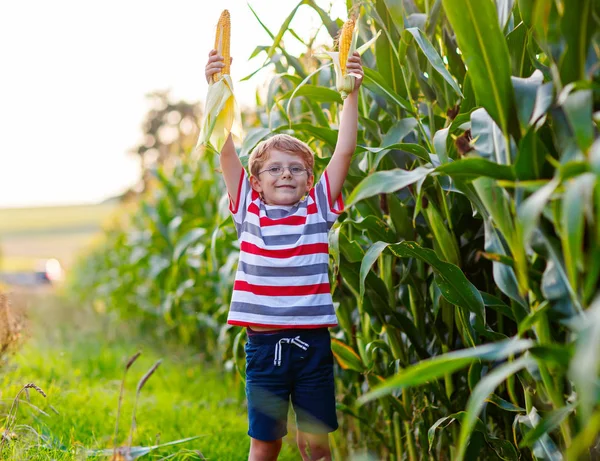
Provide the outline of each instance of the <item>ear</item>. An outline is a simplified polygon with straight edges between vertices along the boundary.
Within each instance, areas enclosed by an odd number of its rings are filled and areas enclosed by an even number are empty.
[[[307,181],[307,193],[312,189],[314,185],[314,181],[315,177],[314,178],[314,173],[312,173],[308,176]]]
[[[263,190],[259,179],[251,175],[250,178],[250,182],[251,186],[255,191],[259,193],[259,194],[263,192]]]

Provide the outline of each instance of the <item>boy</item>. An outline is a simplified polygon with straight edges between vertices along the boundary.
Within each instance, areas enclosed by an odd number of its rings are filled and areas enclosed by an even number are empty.
[[[341,192],[356,145],[358,113],[358,90],[364,77],[359,54],[348,57],[347,70],[356,75],[354,90],[344,102],[336,147],[328,166],[318,182],[314,184],[314,154],[306,144],[288,135],[276,135],[258,144],[249,157],[249,178],[238,157],[230,135],[220,154],[220,164],[230,199],[230,208],[240,242],[240,256],[227,323],[246,327],[248,336],[246,347],[246,391],[248,403],[249,433],[251,440],[249,460],[276,460],[287,432],[286,422],[290,396],[296,414],[297,428],[297,441],[303,460],[331,459],[327,433],[337,430],[332,354],[328,327],[337,326],[328,277],[328,231],[344,208]],[[207,81],[224,66],[222,57],[212,50],[206,67]]]

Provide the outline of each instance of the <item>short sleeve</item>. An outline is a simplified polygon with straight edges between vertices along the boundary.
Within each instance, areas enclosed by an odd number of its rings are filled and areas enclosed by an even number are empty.
[[[252,190],[246,170],[242,168],[238,187],[237,196],[235,201],[235,205],[230,195],[229,198],[229,210],[231,213],[237,229],[244,221],[250,199],[250,195]]]
[[[327,172],[326,169],[315,186],[315,200],[319,211],[328,224],[329,229],[334,224],[338,217],[344,211],[344,205],[341,191],[334,204],[332,200]]]

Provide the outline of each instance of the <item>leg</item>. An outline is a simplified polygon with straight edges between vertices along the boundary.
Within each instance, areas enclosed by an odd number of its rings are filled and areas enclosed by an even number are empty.
[[[298,430],[297,435],[297,442],[303,461],[315,461],[320,460],[331,461],[331,455],[327,433],[323,434],[312,434]]]
[[[311,345],[307,351],[298,351],[297,368],[291,397],[296,415],[297,429],[297,442],[303,460],[331,460],[331,454],[329,446],[328,433],[335,431],[338,426],[336,411],[335,386],[333,371],[333,356],[331,350],[329,333],[325,330],[324,334],[305,340]]]
[[[278,439],[274,441],[262,441],[257,439],[251,438],[251,443],[249,456],[248,461],[276,461],[282,446],[282,439]]]

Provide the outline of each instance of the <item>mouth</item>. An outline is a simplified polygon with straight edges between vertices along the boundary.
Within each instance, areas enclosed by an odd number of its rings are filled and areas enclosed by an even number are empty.
[[[287,185],[282,185],[280,186],[276,186],[276,188],[281,189],[279,188],[290,189],[295,189],[295,186]]]

